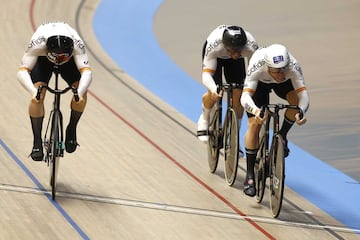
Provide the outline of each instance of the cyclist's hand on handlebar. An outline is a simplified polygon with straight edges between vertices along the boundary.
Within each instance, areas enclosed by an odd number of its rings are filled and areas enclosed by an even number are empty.
[[[84,104],[84,100],[85,101],[83,97],[81,96],[80,98],[80,95],[78,100],[77,102],[75,98],[73,98],[73,101],[76,103],[74,104],[80,105]]]
[[[217,100],[222,97],[222,91],[219,92],[221,93],[213,92],[211,94],[211,99],[213,100]]]
[[[40,93],[40,99],[37,98],[38,93],[38,89],[35,89],[37,90],[33,92],[31,100],[32,103],[40,103],[40,100],[43,96],[42,97]]]
[[[295,115],[295,120],[298,125],[302,125],[306,123],[307,119],[306,120],[305,116],[302,116],[302,118],[300,118],[302,114],[298,113]]]
[[[261,125],[266,120],[267,116],[267,111],[262,111],[261,109],[257,109],[255,115],[255,119],[257,123]]]

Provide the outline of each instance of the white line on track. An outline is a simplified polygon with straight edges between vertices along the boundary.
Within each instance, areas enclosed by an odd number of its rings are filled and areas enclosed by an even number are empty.
[[[229,212],[223,212],[212,210],[203,209],[157,203],[148,202],[124,199],[118,198],[106,197],[83,194],[64,192],[57,192],[57,198],[68,198],[87,201],[118,205],[134,207],[151,209],[189,214],[199,215],[231,219],[252,221],[262,223],[281,225],[293,227],[298,227],[322,230],[329,230],[343,232],[347,232],[356,234],[360,234],[360,229],[349,228],[326,225],[312,224],[305,223],[284,221],[276,219],[251,216],[242,216],[238,214]],[[50,191],[27,187],[3,184],[0,184],[0,190],[36,194],[51,194]]]

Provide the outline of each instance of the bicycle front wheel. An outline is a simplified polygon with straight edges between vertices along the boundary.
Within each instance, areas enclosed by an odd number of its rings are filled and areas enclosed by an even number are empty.
[[[60,117],[59,113],[55,111],[53,114],[52,125],[51,129],[50,142],[50,150],[51,152],[49,161],[50,177],[50,183],[52,195],[52,199],[55,200],[56,196],[56,188],[57,174],[59,165],[60,151],[61,147],[60,144]]]
[[[216,171],[218,163],[220,149],[221,147],[222,132],[221,125],[221,109],[220,109],[215,106],[211,111],[210,114],[209,132],[208,151],[208,161],[209,169],[210,173],[214,173]]]
[[[283,195],[284,191],[285,173],[284,147],[282,136],[277,133],[273,138],[272,144],[270,152],[270,207],[274,218],[277,218],[280,212],[282,205]]]
[[[258,203],[261,203],[264,195],[265,190],[266,178],[266,171],[267,151],[268,153],[267,144],[267,137],[265,133],[265,125],[262,125],[259,136],[260,136],[260,143],[259,148],[256,159],[255,168],[255,182],[257,191],[255,196]]]
[[[236,113],[233,109],[229,109],[226,114],[224,130],[224,134],[223,139],[225,166],[224,165],[225,171],[225,178],[228,185],[231,186],[233,185],[236,179],[237,173],[238,162],[239,150],[239,137],[238,122]]]

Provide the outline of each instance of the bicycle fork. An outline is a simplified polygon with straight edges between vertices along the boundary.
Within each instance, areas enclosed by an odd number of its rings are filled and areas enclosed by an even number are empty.
[[[49,159],[50,161],[55,153],[55,157],[63,157],[64,153],[65,145],[63,137],[63,117],[61,112],[59,110],[57,113],[58,117],[55,117],[54,110],[50,112],[50,115],[49,120],[47,124],[46,131],[44,138],[44,142],[43,143],[46,154],[45,157],[45,162],[47,162],[48,167],[50,163]],[[52,126],[54,126],[54,124],[58,124],[59,128],[58,131],[59,135],[58,139],[55,139],[55,141],[59,141],[60,142],[55,142],[55,152],[52,152],[51,146],[52,136],[53,132],[50,132],[50,137],[48,137],[49,132],[50,121]],[[59,123],[54,122],[59,120]]]

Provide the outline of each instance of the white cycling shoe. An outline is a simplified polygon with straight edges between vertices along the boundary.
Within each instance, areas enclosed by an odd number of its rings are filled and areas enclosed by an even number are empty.
[[[206,143],[208,142],[209,138],[209,136],[205,133],[201,133],[208,130],[208,121],[204,118],[203,114],[201,114],[198,121],[198,125],[197,129],[198,133],[198,139],[203,142]]]

